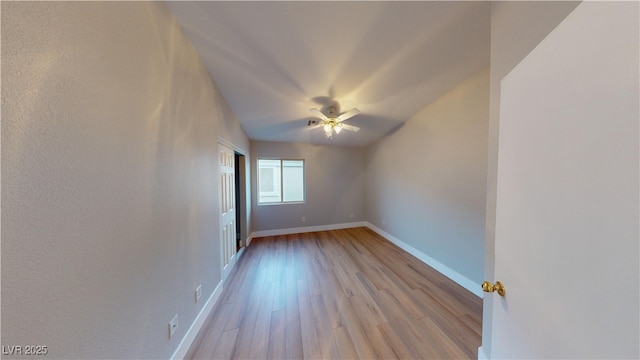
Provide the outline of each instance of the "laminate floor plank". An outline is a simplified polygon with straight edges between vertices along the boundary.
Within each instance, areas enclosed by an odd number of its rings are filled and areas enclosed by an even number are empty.
[[[324,271],[324,276],[325,280],[323,283],[323,295],[327,312],[329,316],[330,323],[332,328],[337,328],[343,326],[341,319],[340,312],[342,308],[342,304],[348,300],[338,281],[333,271]]]
[[[265,283],[265,286],[260,306],[258,308],[258,312],[251,340],[250,352],[249,359],[263,359],[267,357],[271,317],[273,313],[272,309],[272,305],[274,293],[274,282]]]
[[[461,315],[460,319],[468,328],[475,332],[476,335],[481,338],[482,332],[482,318],[478,319],[474,316],[473,316],[466,314],[462,316]]]
[[[379,293],[380,305],[386,312],[395,316],[389,316],[390,320],[390,325],[398,332],[400,337],[408,344],[420,355],[418,358],[423,359],[437,359],[442,358],[434,348],[438,346],[428,334],[428,328],[418,320],[415,319],[408,313],[403,308],[392,293],[387,290],[384,290]]]
[[[363,332],[369,343],[376,353],[376,358],[383,359],[392,359],[397,357],[392,348],[385,339],[371,315],[367,306],[364,300],[361,296],[353,296],[349,298],[358,321],[360,324],[360,328]]]
[[[286,324],[285,315],[285,309],[274,311],[273,310],[270,325],[267,359],[284,359],[286,356],[286,337],[285,328]]]
[[[218,345],[215,349],[212,355],[211,359],[223,359],[238,358],[234,356],[234,351],[237,349],[233,346],[236,342],[236,338],[238,334],[239,329],[232,329],[234,330],[229,330],[222,333],[218,342]]]
[[[285,308],[286,289],[285,282],[285,274],[286,273],[282,272],[278,274],[278,279],[273,282],[274,288],[274,293],[272,305],[272,311],[284,310]]]
[[[397,278],[394,273],[390,271],[384,266],[380,267],[381,278],[389,284],[387,288],[399,301],[407,312],[414,318],[419,319],[423,317],[425,312],[423,308],[422,299],[416,299],[412,296],[414,290]]]
[[[264,282],[264,272],[259,272],[256,267],[256,272],[247,278],[247,282],[254,285],[250,287],[246,287],[244,291],[238,292],[243,295],[239,297],[233,302],[233,306],[225,327],[225,330],[230,330],[242,327],[246,327],[255,321],[255,316],[256,316],[259,304],[257,301],[250,301],[253,299],[259,299],[262,293]],[[243,331],[239,334],[244,340],[249,335],[244,331]]]
[[[374,358],[395,359],[452,359],[475,358],[482,331],[482,300],[380,236],[368,228],[347,229],[255,238],[239,259],[224,284],[220,298],[187,353],[186,359],[337,359]]]
[[[452,340],[458,344],[461,348],[467,349],[472,345],[480,341],[482,337],[457,316],[451,316],[447,309],[439,302],[434,300],[425,302],[428,308],[428,309],[424,318],[428,318],[433,323],[437,324],[438,328]],[[431,295],[425,294],[427,297]]]
[[[309,294],[313,296],[322,294],[323,280],[320,276],[323,274],[323,267],[318,259],[315,255],[309,259],[305,262],[306,274],[306,279],[308,286]]]
[[[250,280],[255,274],[256,269],[259,265],[259,259],[261,258],[264,248],[264,247],[251,252],[247,251],[240,258],[235,266],[233,276],[229,275],[225,283],[225,290],[221,296],[221,302],[232,302],[236,300],[245,297],[250,288],[242,285],[252,280]],[[273,239],[271,238],[264,238],[263,241],[267,244]]]
[[[416,359],[420,358],[420,354],[414,351],[408,347],[404,340],[402,340],[401,335],[388,323],[378,324],[378,329],[392,348],[397,358],[402,359]]]
[[[370,342],[366,335],[362,322],[358,317],[352,303],[348,300],[341,304],[340,315],[345,328],[349,334],[359,358],[362,359],[373,359],[378,358],[372,342]]]
[[[302,339],[300,319],[300,310],[298,300],[297,281],[295,271],[295,267],[287,266],[286,270],[285,289],[285,339],[285,353],[287,359],[298,359],[303,358]]]
[[[315,295],[310,298],[313,317],[321,353],[321,359],[338,359],[340,356],[339,350],[333,336],[333,333],[322,295]]]
[[[212,314],[205,322],[202,327],[202,336],[197,337],[185,358],[208,359],[213,358],[217,343],[221,336],[232,306],[232,303],[221,303],[218,311]]]
[[[268,286],[265,286],[264,279],[264,272],[262,272],[255,282],[257,283],[252,289],[253,291],[249,293],[248,298],[243,301],[238,301],[238,303],[242,304],[243,312],[240,324],[238,326],[238,332],[236,340],[236,345],[234,351],[234,358],[241,359],[248,359],[251,355],[251,347],[253,343],[258,341],[253,339],[254,333],[257,326],[257,319],[258,313],[266,299],[268,291]],[[269,310],[271,307],[271,303],[269,303]]]
[[[342,327],[337,328],[333,329],[333,335],[337,345],[342,359],[358,359],[359,357],[350,335],[346,329]]]
[[[320,346],[318,340],[318,335],[310,299],[305,281],[300,280],[298,283],[299,296],[298,301],[300,316],[301,333],[303,353],[305,359],[317,359],[321,358]]]

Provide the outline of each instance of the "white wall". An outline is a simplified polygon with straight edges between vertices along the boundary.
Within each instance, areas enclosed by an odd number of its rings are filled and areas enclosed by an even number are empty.
[[[251,166],[255,173],[257,159],[261,157],[272,158],[305,159],[306,195],[306,201],[302,204],[264,205],[257,205],[257,181],[255,175],[252,179],[253,223],[252,231],[261,231],[302,227],[329,225],[365,221],[364,196],[364,148],[315,145],[299,143],[287,143],[251,141]],[[304,215],[306,222],[301,220]]]
[[[489,70],[485,69],[474,75],[412,117],[402,126],[367,149],[366,162],[366,181],[367,221],[375,225],[421,252],[442,263],[464,277],[479,284],[482,280],[483,272],[487,153],[487,138],[489,111]]]
[[[495,222],[497,184],[496,180],[497,168],[498,140],[500,97],[500,81],[579,4],[579,2],[563,1],[512,1],[510,2],[496,2],[492,4],[491,25],[490,94],[490,108],[487,183],[485,256],[485,279],[493,282],[494,264]],[[489,299],[484,301],[483,310],[483,339],[490,339],[491,329],[492,303]],[[491,353],[490,342],[483,341],[483,348],[487,355]]]
[[[220,280],[220,266],[217,188],[217,135],[249,150],[249,142],[191,46],[162,3],[142,2],[2,2],[2,345],[47,345],[51,358],[169,358],[205,301],[194,304],[194,288],[201,283],[205,300]],[[172,339],[168,341],[168,321],[178,312],[181,325]]]

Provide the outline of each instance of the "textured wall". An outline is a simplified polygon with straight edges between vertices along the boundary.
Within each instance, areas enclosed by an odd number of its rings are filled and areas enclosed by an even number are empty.
[[[365,221],[364,200],[364,148],[315,145],[298,143],[258,142],[252,140],[251,145],[252,152],[251,165],[254,172],[257,167],[256,159],[260,157],[299,159],[305,159],[306,193],[306,202],[302,204],[270,205],[257,205],[257,197],[253,195],[253,231],[257,231],[337,224],[361,221]],[[252,194],[258,194],[255,190],[257,186],[255,177],[252,177]],[[300,219],[305,216],[305,223]]]
[[[220,279],[217,188],[216,137],[220,135],[248,150],[249,142],[210,79],[194,50],[162,3],[122,2],[2,2],[2,345],[46,345],[52,358],[169,358],[204,303],[194,304],[194,288],[203,285],[203,301],[210,295]],[[181,324],[175,336],[168,341],[168,321],[178,312]]]
[[[366,158],[366,178],[367,220],[416,249],[442,263],[472,281],[481,283],[483,274],[487,150],[487,131],[489,111],[489,72],[485,69],[468,79],[408,120],[403,126],[368,148]]]

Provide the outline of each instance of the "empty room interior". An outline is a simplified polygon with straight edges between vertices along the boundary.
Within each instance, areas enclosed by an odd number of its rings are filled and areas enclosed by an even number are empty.
[[[285,2],[257,1],[57,2],[1,1],[1,357],[8,359],[371,359],[640,358],[640,2],[550,1]]]

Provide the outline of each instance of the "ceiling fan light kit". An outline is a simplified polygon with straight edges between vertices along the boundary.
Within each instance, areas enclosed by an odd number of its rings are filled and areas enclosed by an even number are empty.
[[[359,128],[355,126],[344,124],[342,122],[360,113],[360,111],[355,108],[341,115],[337,116],[335,107],[328,107],[328,115],[326,115],[320,111],[316,109],[310,109],[310,111],[317,115],[321,120],[320,124],[316,126],[321,126],[323,129],[327,138],[331,138],[334,132],[339,135],[343,128],[344,129],[355,132],[359,131]],[[309,121],[309,125],[311,125],[313,121]]]

